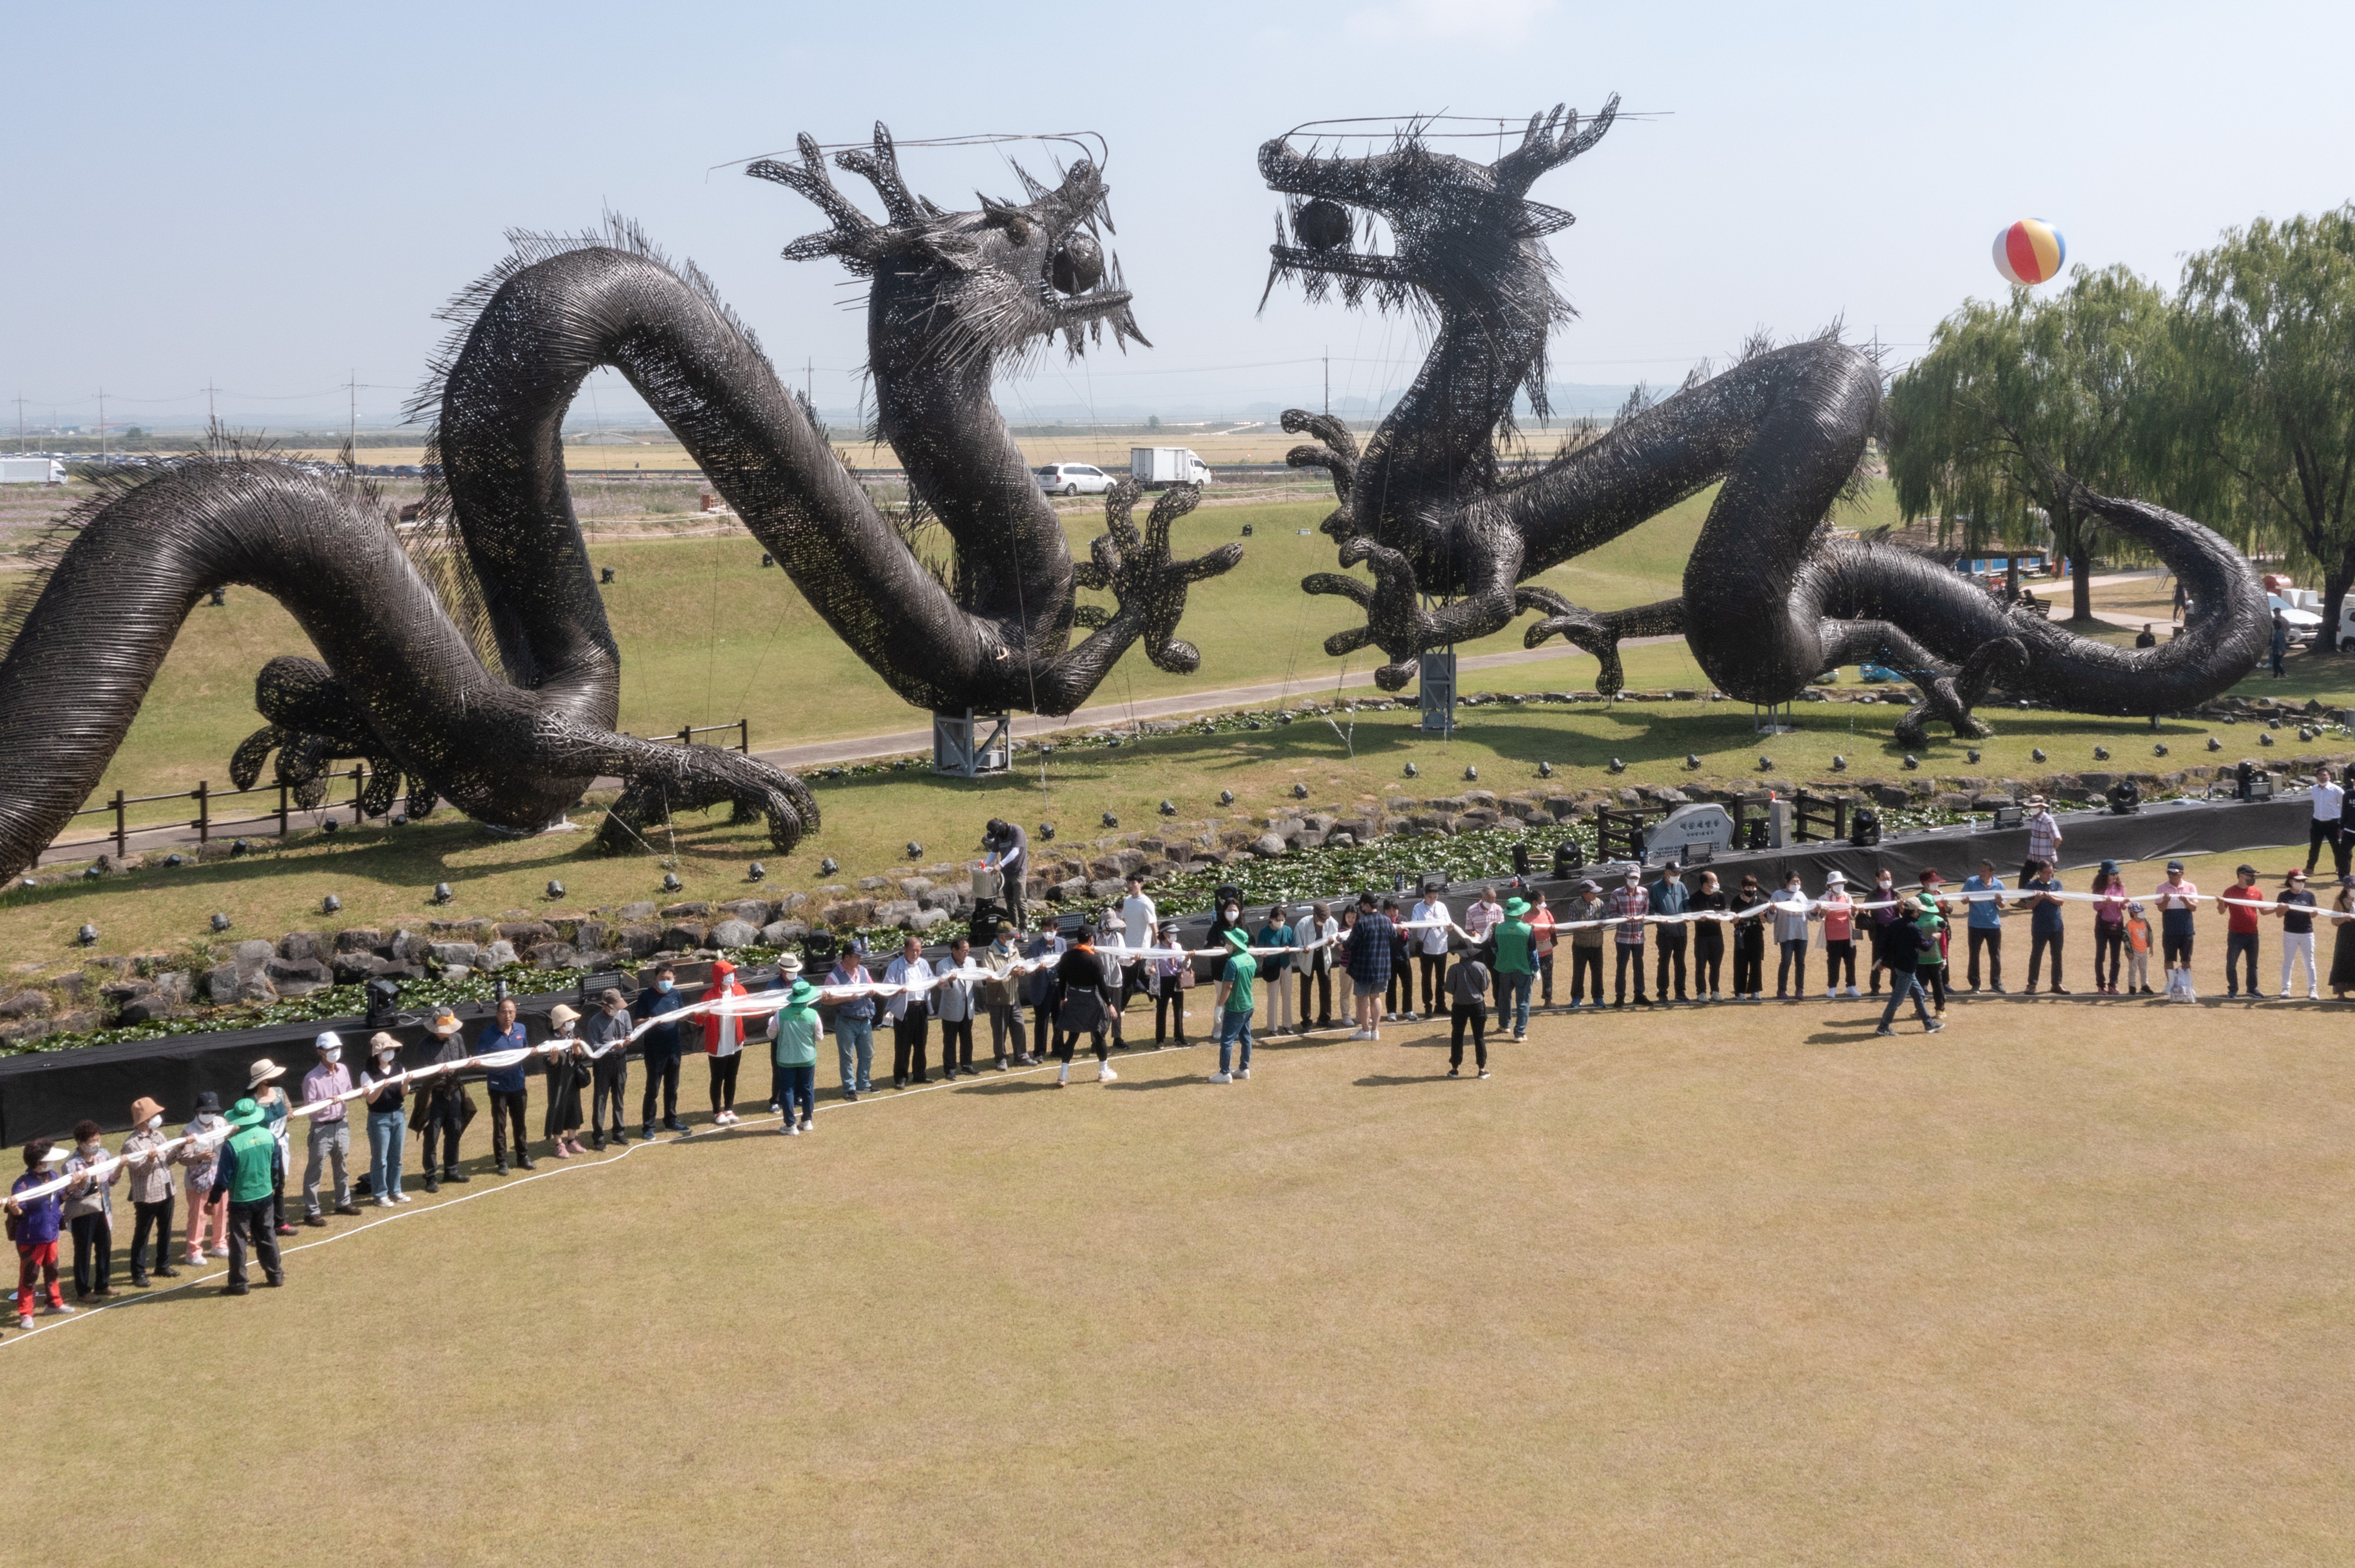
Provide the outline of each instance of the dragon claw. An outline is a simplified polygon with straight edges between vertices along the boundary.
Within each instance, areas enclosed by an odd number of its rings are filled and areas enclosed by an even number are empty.
[[[1231,542],[1191,560],[1177,558],[1169,552],[1171,525],[1199,505],[1199,489],[1190,484],[1175,485],[1157,497],[1142,531],[1133,522],[1133,507],[1140,492],[1133,481],[1122,480],[1106,494],[1106,532],[1091,542],[1090,562],[1073,567],[1077,585],[1113,593],[1118,609],[1075,605],[1074,624],[1098,630],[1114,627],[1124,616],[1133,620],[1150,662],[1168,673],[1188,674],[1199,668],[1200,651],[1175,635],[1189,585],[1226,573],[1242,559],[1241,546]]]

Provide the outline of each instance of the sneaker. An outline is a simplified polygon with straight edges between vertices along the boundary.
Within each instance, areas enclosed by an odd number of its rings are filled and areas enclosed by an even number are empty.
[[[1069,1066],[1066,1065],[1061,1067],[1054,1086],[1059,1088],[1068,1086],[1069,1077]]]
[[[1486,1068],[1480,1068],[1477,1073],[1477,1077],[1481,1079],[1487,1079],[1490,1077],[1490,1071]]]
[[[1989,989],[1995,995],[2004,995],[2009,994],[2006,987],[1998,981],[1990,985]]]
[[[1835,1000],[1838,994],[1837,988],[1827,989],[1824,994],[1825,1000],[1828,1001]]]
[[[346,1202],[335,1206],[334,1212],[340,1215],[357,1215],[359,1212],[357,1205],[350,1202]]]
[[[21,1331],[30,1331],[36,1327],[32,1314],[19,1314],[17,1326]]]
[[[1231,1082],[1231,1075],[1229,1072],[1222,1071],[1211,1073],[1208,1076],[1208,1081],[1214,1084],[1227,1084]]]
[[[1449,1078],[1460,1078],[1460,1067],[1451,1066],[1446,1075]]]
[[[1360,1029],[1353,1033],[1349,1037],[1353,1041],[1369,1041],[1377,1037],[1372,1031]]]
[[[242,1283],[225,1285],[222,1294],[226,1296],[244,1296],[250,1294],[250,1285]]]
[[[814,1118],[805,1117],[800,1123],[801,1131],[814,1133],[815,1129]]]
[[[2050,994],[2059,996],[2073,994],[2062,987],[2056,983],[2050,988]]]
[[[1942,1031],[1945,1025],[1942,1020],[1933,1019],[1925,1024],[1924,1033],[1934,1034]]]
[[[74,1313],[75,1308],[60,1300],[53,1300],[44,1309],[44,1316],[69,1316]]]
[[[1248,1080],[1251,1075],[1248,1067],[1236,1068],[1233,1074],[1233,1077],[1238,1080]]]
[[[441,1181],[446,1183],[467,1183],[471,1179],[469,1174],[454,1168],[446,1168],[442,1174]]]
[[[229,1249],[224,1245],[218,1245],[211,1247],[208,1252],[208,1256],[217,1259],[227,1259],[229,1255]]]
[[[655,1137],[655,1128],[653,1123],[647,1122],[642,1128],[640,1137],[642,1141],[652,1141]]]
[[[380,1208],[391,1208],[397,1206],[391,1198],[385,1196],[378,1196],[373,1200],[374,1206]]]
[[[1874,1033],[1876,1036],[1893,1037],[1897,1032],[1891,1027],[1886,1024],[1877,1027]]]
[[[556,1141],[551,1151],[552,1158],[562,1160],[571,1158],[567,1145],[560,1139]]]
[[[392,1194],[393,1201],[397,1205],[413,1203],[413,1199],[405,1191]]]
[[[797,1124],[788,1121],[781,1129],[782,1134],[787,1136],[798,1136],[800,1130]]]
[[[536,1163],[532,1158],[526,1153],[519,1157],[518,1162],[521,1169],[527,1171],[536,1170]]]
[[[1100,1065],[1097,1078],[1098,1083],[1105,1083],[1115,1081],[1119,1075],[1106,1062]],[[1240,1075],[1248,1077],[1247,1071]]]
[[[327,1224],[325,1217],[319,1212],[312,1212],[305,1214],[303,1223],[305,1227],[323,1228]],[[288,1227],[282,1227],[282,1232]]]

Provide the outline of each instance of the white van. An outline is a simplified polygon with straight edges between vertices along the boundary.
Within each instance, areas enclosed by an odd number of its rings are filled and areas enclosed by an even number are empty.
[[[1042,490],[1050,494],[1071,496],[1085,493],[1102,493],[1110,490],[1115,482],[1099,469],[1089,465],[1071,463],[1043,465],[1033,471]]]

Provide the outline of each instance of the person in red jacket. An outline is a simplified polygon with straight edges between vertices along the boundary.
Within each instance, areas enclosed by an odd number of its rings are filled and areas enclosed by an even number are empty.
[[[734,1125],[739,1119],[732,1108],[742,1049],[742,1018],[715,1011],[703,1015],[704,1048],[709,1060],[714,1126]],[[709,987],[697,1000],[706,1001],[748,994],[734,978],[734,967],[725,957],[714,960]]]

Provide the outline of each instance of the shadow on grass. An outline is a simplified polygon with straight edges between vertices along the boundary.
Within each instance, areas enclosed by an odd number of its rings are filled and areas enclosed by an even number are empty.
[[[1419,1075],[1369,1075],[1353,1081],[1356,1086],[1425,1086],[1443,1084],[1448,1080],[1443,1072]]]
[[[1050,1092],[1056,1087],[1051,1080],[1025,1080],[981,1084],[958,1088],[954,1092],[961,1096],[1004,1096],[1044,1091]]]

